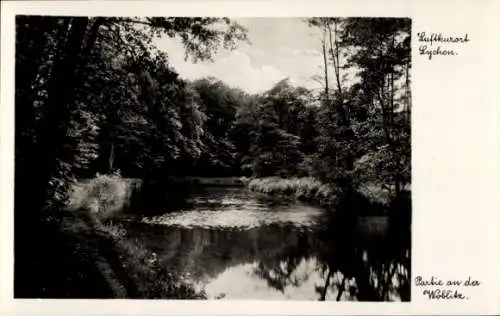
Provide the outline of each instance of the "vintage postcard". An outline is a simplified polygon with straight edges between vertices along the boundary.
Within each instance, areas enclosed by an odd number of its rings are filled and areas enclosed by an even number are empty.
[[[35,2],[2,2],[2,176],[2,300],[2,315],[43,314],[127,315],[172,314],[248,315],[413,314],[499,314],[499,287],[500,106],[499,43],[494,26],[500,7],[496,1],[364,1],[260,2],[162,1]]]

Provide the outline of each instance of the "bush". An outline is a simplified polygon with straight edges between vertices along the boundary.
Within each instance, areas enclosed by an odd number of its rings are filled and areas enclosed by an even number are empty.
[[[247,184],[250,190],[271,195],[276,195],[287,196],[302,201],[309,202],[325,206],[333,206],[335,202],[342,194],[338,188],[325,184],[318,180],[312,177],[293,178],[287,179],[276,177],[254,178]],[[361,186],[355,191],[359,198],[365,199],[374,205],[382,205],[387,207],[392,199],[389,191],[378,184],[371,182]]]
[[[329,204],[335,196],[333,191],[330,186],[322,183],[316,179],[311,177],[295,178],[286,179],[275,177],[268,177],[266,178],[260,178],[251,180],[248,185],[250,190],[272,195],[283,195],[292,197],[298,200],[318,203],[324,205]]]
[[[378,203],[387,206],[392,198],[391,192],[383,187],[380,183],[374,182],[367,182],[364,184],[358,186],[358,191],[372,203]]]
[[[73,210],[80,209],[85,209],[96,215],[100,219],[106,219],[110,217],[116,212],[121,210],[129,205],[134,192],[141,184],[140,180],[122,178],[119,172],[109,175],[98,175],[93,179],[74,183],[70,191],[68,205],[69,209]]]

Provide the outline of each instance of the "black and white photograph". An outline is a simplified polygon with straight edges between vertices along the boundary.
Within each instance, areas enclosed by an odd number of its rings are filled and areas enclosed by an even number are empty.
[[[411,17],[341,16],[266,17],[22,15],[15,16],[15,123],[13,240],[14,244],[14,299],[112,299],[405,302],[412,301],[412,141],[412,21]]]

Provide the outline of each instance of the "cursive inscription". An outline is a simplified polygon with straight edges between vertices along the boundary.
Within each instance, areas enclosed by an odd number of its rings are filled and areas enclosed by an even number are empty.
[[[422,43],[420,44],[418,49],[420,55],[426,55],[430,61],[435,56],[457,56],[458,54],[457,45],[469,43],[470,39],[468,33],[459,36],[455,35],[448,35],[441,33],[434,33],[418,32],[417,35],[418,42]]]
[[[430,300],[468,300],[470,297],[464,294],[464,289],[470,287],[478,287],[481,283],[477,280],[472,279],[470,276],[466,279],[457,279],[443,280],[438,277],[434,276],[429,278],[425,278],[421,276],[417,276],[414,281],[416,286],[426,288],[420,292]]]

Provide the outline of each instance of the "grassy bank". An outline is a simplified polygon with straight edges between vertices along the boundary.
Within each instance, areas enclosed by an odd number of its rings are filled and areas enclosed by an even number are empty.
[[[276,177],[268,177],[266,178],[259,178],[253,179],[249,182],[248,186],[250,190],[272,195],[287,196],[298,200],[330,207],[337,197],[335,189],[327,185],[312,177],[294,178],[287,179]],[[369,183],[358,188],[357,193],[371,204],[378,205],[389,206],[391,198],[390,193],[379,185],[373,183]]]
[[[248,186],[250,190],[271,195],[284,196],[290,197],[302,201],[326,205],[330,204],[333,198],[335,198],[334,193],[330,187],[311,177],[285,179],[276,177],[269,177],[265,178],[256,178],[249,181]]]
[[[197,293],[191,284],[186,283],[173,274],[169,273],[168,267],[160,265],[155,253],[136,240],[127,236],[127,230],[119,224],[113,223],[112,219],[121,209],[129,204],[137,186],[137,182],[122,178],[118,175],[100,175],[95,178],[74,184],[71,192],[67,210],[59,211],[56,222],[39,225],[37,246],[40,254],[32,254],[22,261],[37,260],[36,267],[30,274],[32,280],[38,277],[37,286],[39,290],[28,292],[22,289],[18,292],[20,297],[33,297],[56,298],[68,297],[75,298],[126,298],[201,299],[205,298],[204,293]],[[18,284],[19,288],[28,288],[31,280],[27,277]]]

